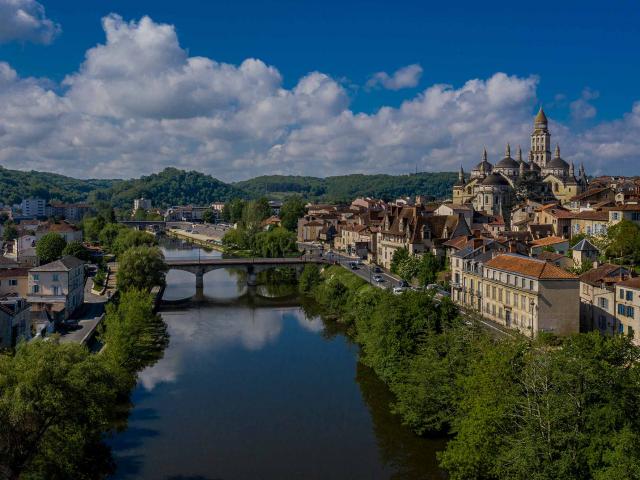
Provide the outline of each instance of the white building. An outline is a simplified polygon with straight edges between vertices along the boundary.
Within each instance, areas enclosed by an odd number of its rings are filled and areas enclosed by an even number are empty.
[[[144,210],[150,210],[152,207],[152,203],[150,199],[140,198],[138,199],[134,199],[134,205],[133,209],[135,213],[138,209]]]
[[[84,262],[73,256],[66,256],[58,260],[29,270],[28,285],[28,300],[32,305],[32,309],[35,314],[46,312],[54,319],[68,319],[71,315],[84,301]]]

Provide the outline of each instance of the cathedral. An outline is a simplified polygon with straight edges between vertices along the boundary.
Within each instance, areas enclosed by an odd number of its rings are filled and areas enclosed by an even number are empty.
[[[516,203],[527,198],[543,202],[555,200],[566,204],[571,198],[585,190],[587,186],[587,178],[583,165],[576,173],[573,162],[568,163],[560,157],[560,148],[556,144],[555,153],[551,154],[551,137],[548,127],[548,120],[541,107],[535,118],[528,161],[523,160],[520,146],[514,159],[510,147],[507,143],[505,156],[494,165],[488,161],[485,148],[481,162],[476,165],[467,179],[461,166],[457,182],[453,188],[453,203],[459,205],[465,204],[472,205],[474,210],[491,215],[506,215]]]

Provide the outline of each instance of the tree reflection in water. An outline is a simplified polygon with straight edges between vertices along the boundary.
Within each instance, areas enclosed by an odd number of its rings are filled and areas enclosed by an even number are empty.
[[[446,438],[427,438],[419,437],[408,428],[402,425],[399,417],[394,415],[390,411],[390,405],[393,401],[393,396],[386,386],[370,368],[358,362],[356,368],[356,380],[359,385],[363,399],[370,412],[377,441],[381,462],[392,468],[395,473],[389,478],[406,480],[447,479],[446,473],[438,467],[436,452],[444,449],[446,442]]]

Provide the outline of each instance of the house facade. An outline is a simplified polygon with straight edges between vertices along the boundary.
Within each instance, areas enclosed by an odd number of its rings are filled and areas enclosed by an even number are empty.
[[[28,281],[28,294],[27,298],[32,307],[33,313],[38,314],[45,311],[51,318],[59,320],[67,320],[84,301],[84,262],[72,256],[66,256],[58,260],[29,270]]]

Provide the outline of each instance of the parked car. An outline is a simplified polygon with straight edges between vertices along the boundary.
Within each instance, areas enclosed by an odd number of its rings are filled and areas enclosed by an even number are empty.
[[[374,275],[373,278],[374,281],[380,283],[381,283],[385,281],[383,277],[380,275]]]
[[[406,280],[400,280],[399,285],[400,287],[409,288],[410,286]]]
[[[382,271],[380,267],[378,266],[377,265],[374,269],[374,273],[381,273]]]
[[[350,262],[350,268],[353,270],[357,270],[358,268],[358,264],[355,262]]]
[[[407,292],[407,288],[402,286],[397,286],[393,288],[393,293],[397,295],[404,293],[406,290]]]

